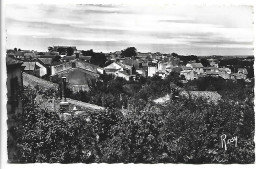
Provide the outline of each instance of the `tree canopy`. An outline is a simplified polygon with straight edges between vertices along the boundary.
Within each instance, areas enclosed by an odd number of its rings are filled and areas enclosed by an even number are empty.
[[[121,55],[125,57],[130,57],[137,56],[137,49],[134,47],[130,47],[126,48],[126,49],[122,51]]]
[[[67,56],[70,56],[74,54],[74,49],[72,47],[68,47],[67,50]]]
[[[163,106],[153,104],[152,102],[146,104],[135,99],[135,107],[129,108],[125,115],[119,110],[113,109],[109,109],[103,112],[88,112],[89,115],[75,116],[67,120],[59,118],[59,112],[48,112],[39,108],[35,101],[35,97],[40,94],[35,89],[26,89],[23,97],[24,111],[10,116],[8,133],[8,149],[9,161],[13,163],[33,163],[38,162],[61,163],[144,163],[190,163],[194,164],[209,163],[241,163],[243,164],[254,163],[255,158],[254,149],[254,106],[250,100],[236,102],[228,100],[221,101],[217,104],[210,103],[203,99],[178,98]],[[227,151],[221,146],[220,138],[224,133],[230,139],[233,135],[238,137],[238,147],[229,145]],[[11,121],[16,122],[10,126]],[[154,81],[160,81],[157,77]]]
[[[95,54],[91,48],[90,50],[84,51],[83,49],[82,54],[84,56],[94,56]]]
[[[104,67],[107,60],[106,57],[106,55],[102,53],[94,53],[92,57],[91,58],[90,63],[97,65],[101,67]]]

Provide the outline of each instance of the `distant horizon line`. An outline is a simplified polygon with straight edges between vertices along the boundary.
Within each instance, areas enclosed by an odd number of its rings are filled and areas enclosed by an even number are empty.
[[[175,52],[161,52],[159,51],[155,52],[145,51],[147,52],[142,51],[138,51],[136,52],[143,53],[158,53],[156,52],[163,54],[170,54],[175,53],[179,55],[180,56],[192,56],[190,55],[198,56],[202,56],[200,57],[205,56],[205,57],[208,56],[231,56],[229,57],[234,56],[254,56],[254,54],[245,54],[229,55],[225,54],[221,55],[213,54],[208,55],[204,55],[188,54],[179,54]],[[85,50],[83,51],[93,50],[95,52],[110,53],[116,52],[118,51],[122,51],[120,50],[118,50],[106,52],[100,51],[96,51],[93,49],[76,49],[79,51]],[[39,52],[48,52],[48,49],[45,50],[47,51],[42,51],[31,49],[22,49],[20,48],[22,50],[27,50]],[[78,46],[68,45],[52,45],[55,46],[66,46],[76,47]],[[15,48],[6,48],[6,50],[12,50]],[[20,47],[16,47],[18,50],[19,48]],[[125,49],[121,49],[123,50]]]

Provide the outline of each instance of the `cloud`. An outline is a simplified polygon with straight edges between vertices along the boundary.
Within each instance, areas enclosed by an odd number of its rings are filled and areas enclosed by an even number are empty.
[[[187,19],[178,19],[180,20],[176,19],[162,19],[164,20],[160,20],[160,22],[171,23],[198,23],[196,21],[189,19],[191,20]]]
[[[45,41],[55,39],[61,43],[64,41],[74,43],[76,46],[85,43],[89,45],[92,42],[97,45],[95,47],[107,49],[113,49],[112,45],[119,46],[130,45],[143,48],[144,51],[153,48],[168,51],[177,49],[181,46],[188,48],[196,48],[206,50],[211,53],[213,47],[224,48],[252,48],[253,35],[250,12],[250,8],[244,7],[196,7],[192,6],[182,7],[172,6],[168,7],[162,6],[134,6],[112,5],[66,5],[21,5],[8,5],[6,9],[6,17],[7,35],[13,38],[24,35],[28,39],[36,39]],[[234,19],[237,15],[241,16],[241,19]]]

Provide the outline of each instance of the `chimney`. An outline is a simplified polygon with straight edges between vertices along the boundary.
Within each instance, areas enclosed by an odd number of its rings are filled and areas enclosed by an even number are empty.
[[[62,77],[62,101],[66,102],[66,93],[65,95],[66,89],[66,77]]]
[[[76,57],[74,58],[79,59],[79,52],[77,50],[75,53]]]
[[[66,94],[66,77],[62,77],[62,83],[61,88],[62,86],[61,93],[62,96],[60,104],[60,108],[63,112],[64,113],[68,112],[69,110],[69,103],[67,101],[66,96],[65,92]]]

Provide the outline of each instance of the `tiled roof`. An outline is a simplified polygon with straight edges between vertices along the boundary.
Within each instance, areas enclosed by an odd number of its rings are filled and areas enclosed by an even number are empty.
[[[36,63],[34,62],[23,62],[22,66],[25,66],[24,70],[34,70],[36,66]]]
[[[185,70],[180,67],[174,67],[172,70],[172,71],[177,72],[182,72],[180,71]]]
[[[46,65],[51,65],[53,60],[53,58],[38,58],[40,61]]]
[[[24,53],[24,56],[27,56],[36,57],[36,54],[34,53]]]
[[[218,72],[210,71],[205,73],[208,75],[218,75],[219,73]]]
[[[70,56],[65,56],[61,59],[64,60],[72,60],[76,59],[76,56],[74,55]],[[87,56],[79,55],[79,59],[84,60],[90,61],[88,60],[90,60],[92,56]]]
[[[193,68],[202,68],[204,66],[200,63],[190,63]]]
[[[38,86],[44,89],[57,89],[59,85],[55,83],[53,83],[49,81],[45,80],[41,78],[39,78],[35,76],[28,74],[24,72],[23,73],[23,82],[24,86],[30,86],[34,88],[34,87]]]
[[[116,63],[119,65],[124,68],[129,69],[133,68],[132,67],[132,66],[122,63]]]
[[[185,70],[192,70],[192,68],[190,67],[183,66],[182,69]]]
[[[23,62],[19,60],[12,58],[8,56],[6,58],[6,65],[8,66],[17,65],[21,65]]]
[[[98,111],[105,110],[105,108],[100,106],[88,103],[83,102],[76,100],[72,100],[74,99],[67,98],[67,102],[68,100],[69,104],[73,104],[73,105],[81,107],[83,109],[85,109],[93,111]]]
[[[207,70],[208,69],[219,69],[215,67],[204,67],[203,69]]]
[[[64,62],[54,62],[50,65],[53,66],[54,66],[62,64]]]
[[[40,58],[55,58],[57,56],[55,55],[37,55],[39,59]]]
[[[125,71],[118,71],[119,73],[129,76],[129,74]]]
[[[137,57],[147,57],[152,55],[149,53],[137,53]]]
[[[14,54],[17,56],[24,56],[24,52],[20,51],[18,51]]]
[[[103,69],[108,70],[118,70],[122,68],[122,66],[114,62],[112,63]]]

